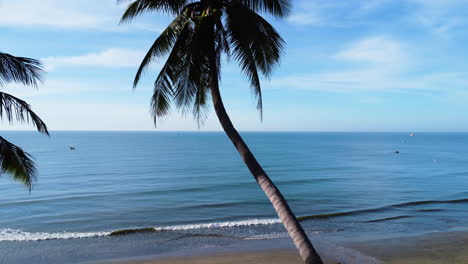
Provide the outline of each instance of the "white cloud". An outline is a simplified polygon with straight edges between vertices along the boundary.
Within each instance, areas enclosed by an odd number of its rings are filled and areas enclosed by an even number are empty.
[[[267,83],[267,86],[274,88],[277,87],[283,87],[310,90],[345,93],[369,90],[383,90],[392,87],[392,84],[388,82],[388,78],[387,73],[379,71],[366,69],[364,70],[359,70],[339,71],[294,75],[280,78],[276,78]]]
[[[320,17],[319,17],[316,15],[309,13],[293,13],[288,19],[289,22],[300,25],[306,25],[319,24],[320,22]]]
[[[411,3],[415,4],[418,8],[412,16],[418,23],[433,30],[438,33],[444,33],[448,31],[468,24],[468,20],[466,15],[466,11],[468,8],[468,2],[459,0],[407,0]]]
[[[95,7],[91,1],[70,1],[48,0],[0,0],[0,7],[2,15],[0,17],[0,24],[7,25],[41,25],[61,27],[65,28],[74,27],[94,27],[101,24],[110,22],[104,15],[98,16],[92,11]],[[110,3],[113,1],[106,0],[102,0],[100,1]]]
[[[359,41],[351,45],[347,48],[339,52],[335,55],[335,58],[343,60],[347,60],[357,62],[366,62],[380,64],[386,64],[387,68],[389,63],[399,67],[405,62],[408,55],[406,53],[399,42],[395,41],[383,36],[374,36]]]
[[[365,19],[368,15],[389,3],[391,0],[367,0],[345,1],[312,0],[298,0],[294,2],[294,9],[291,15],[288,19],[290,23],[302,25],[316,25],[338,27],[349,26],[356,23],[360,24],[368,22]]]
[[[299,74],[272,79],[267,85],[271,88],[290,88],[343,93],[370,91],[426,92],[442,91],[450,92],[466,90],[468,86],[468,73],[454,71],[448,72],[420,73],[418,69],[417,59],[412,56],[405,45],[386,36],[372,36],[350,44],[344,49],[332,56],[335,60],[336,67],[341,70],[316,72]],[[450,80],[449,87],[447,80]]]
[[[41,83],[37,89],[30,87],[24,87],[24,85],[14,83],[10,83],[3,87],[2,86],[2,91],[9,93],[17,97],[24,98],[32,98],[45,95],[71,95],[86,92],[95,92],[107,90],[111,90],[115,92],[120,90],[123,91],[131,91],[131,85],[130,81],[127,83],[113,83],[110,81],[102,82],[92,81],[88,82],[81,80],[74,80],[54,79],[48,78],[42,83]]]
[[[45,64],[47,70],[49,71],[61,66],[71,65],[84,66],[114,67],[138,67],[142,60],[145,55],[146,51],[142,50],[122,49],[115,48],[96,53],[91,53],[77,56],[59,57],[53,57],[43,58],[42,60]]]
[[[159,32],[162,29],[158,26],[142,24],[134,24],[119,26],[119,20],[124,10],[124,6],[117,6],[115,0],[51,0],[0,0],[0,26],[17,26],[38,27],[45,26],[54,28],[77,29],[89,29],[107,31],[122,31],[132,29],[146,30]]]
[[[380,8],[385,5],[391,2],[390,0],[371,0],[369,1],[365,1],[361,3],[360,9],[363,11],[369,11],[374,10]]]
[[[385,91],[408,92],[436,92],[453,93],[467,90],[468,84],[468,74],[461,72],[449,72],[418,74],[404,74],[392,71],[387,71],[383,69],[373,69],[367,68],[367,69],[304,74],[288,76],[280,78],[276,78],[267,83],[267,87],[272,88],[289,88],[340,93],[351,93],[367,91]],[[446,82],[450,79],[450,83]]]
[[[398,25],[402,23],[422,26],[438,33],[443,33],[466,26],[468,22],[466,11],[468,8],[468,1],[464,0],[403,0],[399,1],[383,0],[364,0],[342,1],[312,0],[297,0],[294,4],[295,8],[291,16],[288,20],[292,23],[297,24],[311,24],[332,27],[349,27],[355,25],[369,25],[376,22],[374,14],[382,11],[391,16],[390,22],[394,25]],[[392,8],[388,11],[383,10],[388,7]]]

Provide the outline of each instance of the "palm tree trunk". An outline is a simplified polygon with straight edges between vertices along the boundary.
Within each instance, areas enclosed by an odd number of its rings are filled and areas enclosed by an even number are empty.
[[[300,254],[303,260],[307,264],[323,264],[322,260],[313,247],[305,232],[301,226],[281,193],[260,165],[240,135],[234,127],[224,107],[219,89],[218,74],[217,64],[212,55],[210,61],[210,85],[211,95],[215,111],[222,126],[225,132],[235,146],[244,162],[257,182],[266,194],[272,204],[285,228],[292,239]]]

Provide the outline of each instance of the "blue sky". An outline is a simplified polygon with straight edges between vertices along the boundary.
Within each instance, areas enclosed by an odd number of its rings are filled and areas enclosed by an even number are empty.
[[[287,43],[287,49],[280,65],[269,79],[263,81],[264,97],[264,121],[260,121],[247,81],[235,64],[225,64],[221,86],[227,109],[239,130],[362,131],[468,131],[468,17],[468,1],[462,0],[350,0],[293,0],[294,11],[287,20],[270,19]],[[12,84],[2,89],[26,100],[46,122],[51,130],[198,130],[197,124],[191,116],[183,116],[174,111],[154,128],[149,112],[149,101],[152,85],[161,61],[156,62],[135,91],[131,90],[131,82],[141,59],[158,34],[170,22],[170,17],[156,13],[146,15],[130,24],[117,25],[125,6],[116,4],[116,0],[0,0],[0,50],[16,55],[42,59],[48,72],[44,82],[37,90]],[[221,130],[213,110],[201,130]],[[19,129],[30,128],[2,123],[2,129]]]

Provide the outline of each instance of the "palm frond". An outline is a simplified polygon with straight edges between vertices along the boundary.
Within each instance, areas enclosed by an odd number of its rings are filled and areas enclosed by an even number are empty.
[[[182,69],[181,73],[175,86],[175,98],[178,108],[184,112],[184,110],[192,109],[192,112],[197,121],[199,126],[206,120],[206,99],[209,92],[209,78],[210,70],[208,56],[217,56],[214,54],[209,54],[209,45],[213,42],[214,18],[210,16],[195,19],[193,33],[187,44],[186,53],[181,65]]]
[[[156,57],[160,57],[165,55],[170,51],[178,37],[185,25],[188,21],[187,17],[183,13],[175,18],[171,24],[167,27],[155,41],[151,47],[148,51],[141,64],[136,74],[133,85],[135,89],[140,79],[143,72]]]
[[[30,105],[26,102],[9,94],[0,91],[0,118],[5,118],[11,123],[15,121],[31,123],[36,127],[38,131],[43,133],[49,136],[48,130],[46,124],[42,121],[40,117],[33,112]]]
[[[161,11],[170,14],[174,14],[179,15],[183,8],[187,4],[188,0],[137,0],[133,1],[133,2],[129,4],[121,19],[121,23],[127,22],[132,20],[137,16],[149,11]],[[127,2],[131,0],[117,0],[118,3]]]
[[[284,49],[284,41],[275,29],[263,18],[248,8],[240,4],[233,3],[226,11],[227,15],[227,30],[230,38],[229,40],[231,44],[237,42],[242,42],[245,46],[251,50],[257,67],[261,70],[264,75],[268,76],[271,72],[274,66],[277,65]]]
[[[14,82],[21,83],[27,85],[33,86],[37,86],[38,82],[42,80],[43,69],[42,64],[37,60],[29,58],[21,57],[16,57],[6,53],[0,53],[0,87],[9,82]]]
[[[33,182],[35,181],[37,172],[36,171],[35,165],[30,155],[17,146],[9,142],[1,136],[0,139],[0,175],[6,174],[10,175],[14,180],[23,183],[31,190]]]
[[[154,92],[151,101],[151,109],[155,125],[157,121],[157,118],[168,114],[170,108],[170,104],[175,93],[173,87],[173,85],[180,81],[177,79],[179,79],[183,70],[181,64],[185,56],[187,46],[192,32],[191,31],[190,23],[186,23],[177,38],[174,44],[165,64],[161,70],[154,84]]]
[[[291,10],[291,0],[239,0],[243,5],[251,9],[256,12],[261,12],[270,14],[277,17],[284,17],[288,16]]]
[[[228,40],[231,46],[232,55],[241,67],[242,71],[249,79],[255,95],[257,99],[257,108],[262,116],[262,94],[259,75],[258,71],[261,71],[264,75],[268,76],[271,72],[273,68],[278,62],[283,50],[284,41],[270,24],[260,16],[242,4],[234,2],[226,9],[227,18],[226,19],[226,29],[228,33]]]

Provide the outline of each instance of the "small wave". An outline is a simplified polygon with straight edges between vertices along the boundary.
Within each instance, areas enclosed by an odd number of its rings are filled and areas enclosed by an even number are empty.
[[[0,242],[5,241],[36,241],[47,240],[70,239],[86,238],[110,236],[117,236],[141,233],[146,233],[170,231],[185,231],[201,229],[209,229],[222,228],[267,225],[268,225],[281,223],[279,219],[252,219],[248,220],[200,224],[179,225],[159,227],[154,227],[135,229],[125,229],[108,232],[54,232],[50,233],[42,232],[26,232],[21,230],[9,229],[0,229]],[[208,234],[200,234],[200,236],[215,236]],[[198,234],[189,234],[192,236]]]
[[[176,238],[165,241],[167,242],[179,240],[184,238],[197,237],[213,237],[220,238],[239,239],[245,239],[244,237],[234,236],[219,234],[200,234],[194,233],[196,234],[185,234]]]
[[[278,233],[274,233],[266,234],[255,235],[243,238],[246,240],[262,240],[269,239],[284,238],[289,237],[289,234],[286,232],[282,232]],[[319,231],[307,232],[310,234],[316,235],[324,233],[332,233],[344,231],[344,229],[340,228],[336,228],[338,229],[328,230]]]
[[[416,201],[390,205],[379,207],[374,208],[353,210],[340,212],[320,214],[310,215],[297,217],[298,221],[303,221],[307,220],[316,219],[328,218],[344,216],[375,212],[380,212],[391,209],[396,208],[408,207],[421,205],[436,204],[449,204],[468,203],[468,199],[466,197],[465,199],[447,200],[434,200]],[[437,209],[427,209],[426,212],[437,211]]]
[[[281,238],[285,238],[289,236],[287,232],[281,232],[283,233],[278,233],[264,234],[251,236],[244,238],[247,240],[261,240],[270,239]]]
[[[279,219],[251,219],[247,220],[213,223],[197,224],[177,225],[171,226],[157,227],[137,229],[126,229],[114,231],[110,233],[111,236],[124,235],[135,233],[161,232],[166,231],[185,231],[201,229],[225,228],[236,227],[251,226],[266,225],[277,224],[281,223]]]
[[[202,229],[228,228],[233,227],[256,226],[261,225],[266,225],[277,224],[281,223],[279,219],[249,219],[251,220],[246,220],[226,222],[208,223],[202,224],[198,224],[176,225],[172,226],[156,227],[137,229],[126,229],[114,231],[110,233],[111,236],[124,235],[135,233],[159,232],[168,231],[184,231]]]
[[[267,225],[277,224],[281,223],[279,219],[252,219],[248,220],[245,220],[228,222],[197,224],[180,225],[161,227],[156,227],[155,230],[158,231],[179,231],[201,229],[221,228],[236,227],[248,226]]]
[[[9,229],[0,229],[0,241],[34,241],[60,239],[90,238],[95,237],[124,235],[136,233],[158,232],[169,231],[185,231],[201,229],[210,229],[253,226],[280,224],[280,220],[276,218],[270,219],[254,219],[235,221],[196,224],[178,225],[158,227],[154,227],[135,229],[125,229],[108,232],[56,232],[52,233],[38,232],[27,232],[19,230]],[[468,199],[459,199],[455,200],[439,200],[417,201],[403,203],[374,208],[331,213],[303,216],[296,218],[300,221],[315,219],[329,218],[373,212],[379,212],[395,208],[408,207],[412,206],[432,204],[463,203],[467,203]],[[373,222],[383,221],[409,217],[410,216],[399,216],[370,221]],[[420,209],[419,211],[429,212],[433,211],[437,211],[440,209]]]
[[[36,241],[47,240],[66,239],[87,238],[107,236],[111,233],[109,232],[91,232],[87,233],[73,232],[55,232],[51,233],[39,232],[27,232],[19,230],[9,229],[0,229],[0,241]]]
[[[400,219],[409,218],[412,216],[403,215],[401,216],[389,217],[378,219],[366,221],[365,222],[369,223],[373,223],[387,221]]]
[[[437,212],[444,211],[444,209],[440,209],[436,208],[437,209],[421,209],[417,211],[419,212]]]

